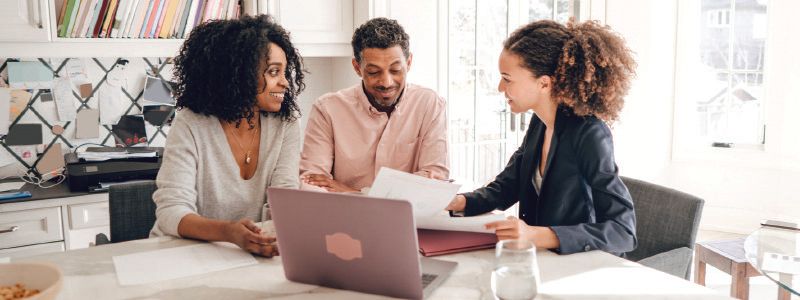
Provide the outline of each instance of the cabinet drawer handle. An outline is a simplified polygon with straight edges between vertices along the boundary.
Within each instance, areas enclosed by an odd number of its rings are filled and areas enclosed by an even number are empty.
[[[13,226],[8,229],[2,230],[0,230],[0,233],[10,233],[15,231],[19,229],[19,226]]]

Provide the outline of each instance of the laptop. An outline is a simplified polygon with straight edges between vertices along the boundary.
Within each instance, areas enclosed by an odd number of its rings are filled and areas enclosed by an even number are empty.
[[[329,287],[402,298],[420,299],[431,294],[434,289],[439,286],[454,269],[457,263],[420,257],[415,225],[411,205],[408,201],[368,197],[360,195],[318,192],[292,189],[269,188],[267,192],[273,222],[286,278],[292,281]]]

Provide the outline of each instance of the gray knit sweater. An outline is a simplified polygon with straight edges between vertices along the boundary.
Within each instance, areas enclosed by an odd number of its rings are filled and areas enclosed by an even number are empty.
[[[220,123],[216,117],[197,114],[187,108],[178,112],[168,135],[163,161],[156,180],[158,188],[152,196],[157,207],[156,212],[157,219],[150,236],[172,235],[178,236],[178,224],[185,215],[195,213],[207,218],[232,221],[247,218],[257,222],[262,220],[261,211],[266,200],[266,187],[297,188],[299,184],[298,177],[298,166],[300,151],[300,133],[298,121],[282,121],[280,117],[272,116],[261,116],[260,149],[257,168],[253,177],[247,180],[242,179],[225,135]]]

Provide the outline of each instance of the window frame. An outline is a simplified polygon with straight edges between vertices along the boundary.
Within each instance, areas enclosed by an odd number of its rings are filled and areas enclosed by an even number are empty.
[[[784,62],[790,61],[792,49],[787,51],[781,37],[776,36],[776,31],[785,30],[778,25],[792,20],[792,15],[784,10],[788,8],[775,8],[776,5],[794,6],[795,11],[800,7],[800,3],[784,3],[767,0],[767,35],[765,41],[765,54],[763,72],[763,96],[761,113],[764,127],[763,144],[736,144],[729,148],[722,148],[694,141],[686,133],[696,129],[691,121],[693,105],[691,101],[680,99],[690,99],[689,79],[682,76],[691,70],[687,66],[696,59],[697,52],[693,50],[697,39],[696,20],[692,16],[699,5],[695,0],[679,0],[676,27],[676,42],[674,104],[673,117],[672,162],[702,162],[732,164],[738,164],[744,167],[761,167],[783,169],[800,169],[800,143],[792,143],[792,129],[797,129],[800,122],[790,120],[789,115],[783,111],[793,106],[789,101],[792,95],[797,95],[797,91],[793,91],[786,86],[790,81],[782,79],[787,68],[779,65]],[[699,21],[706,21],[706,16],[698,14]],[[795,50],[800,50],[796,42],[791,48]],[[736,14],[732,11],[731,18]]]

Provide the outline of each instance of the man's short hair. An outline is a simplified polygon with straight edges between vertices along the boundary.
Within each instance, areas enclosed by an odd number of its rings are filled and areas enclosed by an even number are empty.
[[[387,49],[396,46],[400,46],[405,57],[408,58],[410,54],[409,49],[409,37],[402,26],[396,20],[384,18],[374,18],[359,26],[354,32],[351,43],[356,61],[361,62],[361,53],[364,49],[373,48]]]

